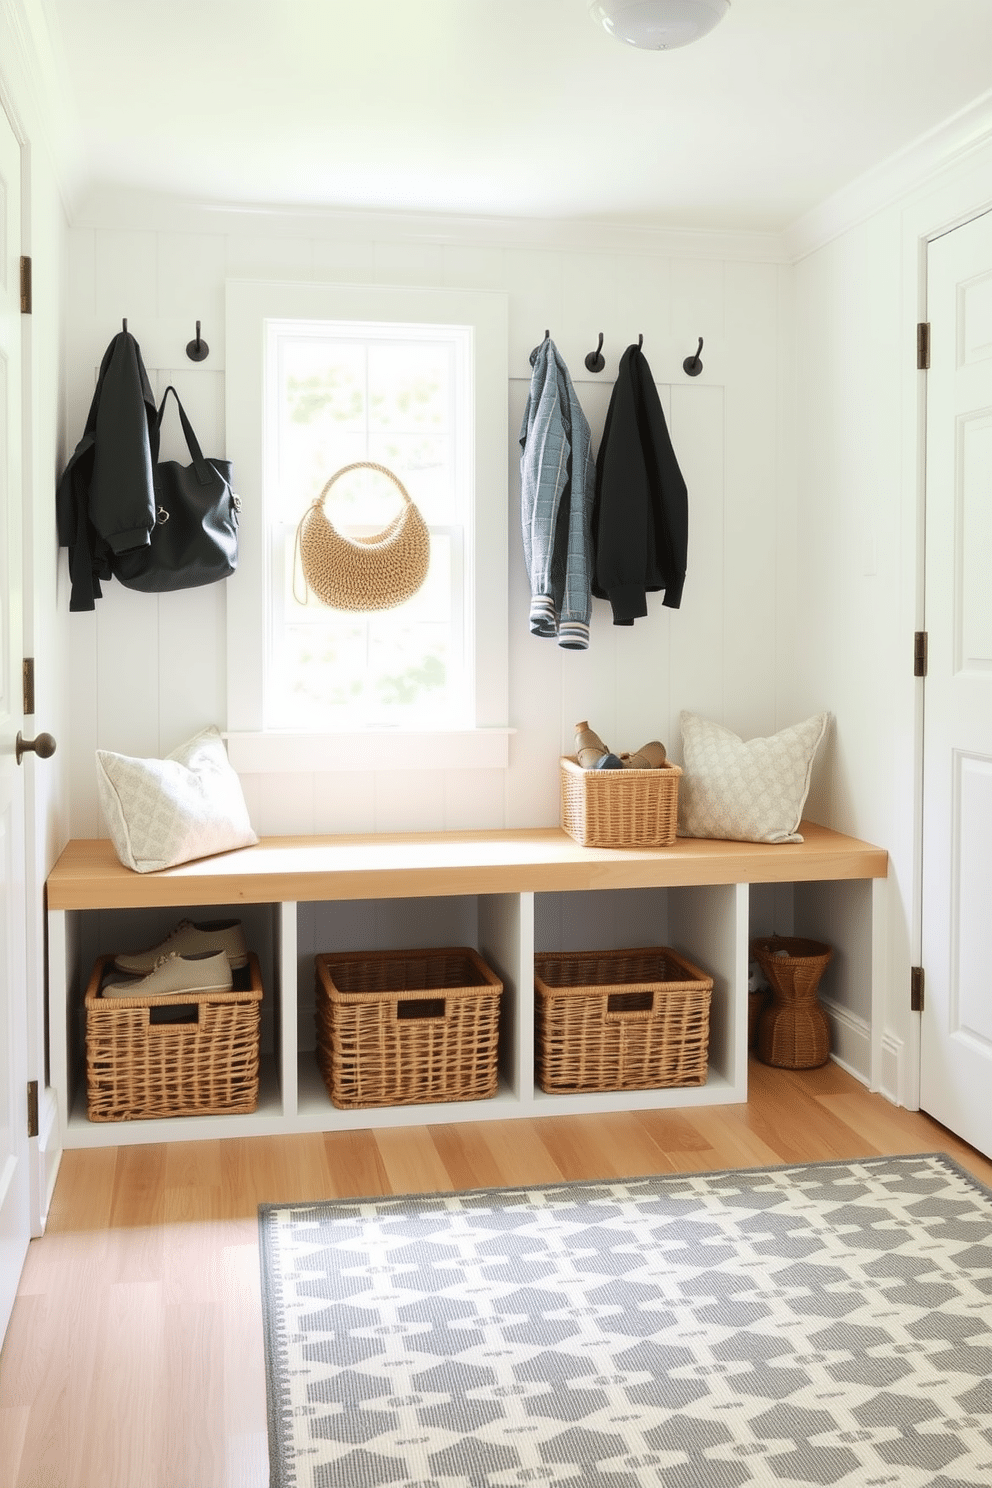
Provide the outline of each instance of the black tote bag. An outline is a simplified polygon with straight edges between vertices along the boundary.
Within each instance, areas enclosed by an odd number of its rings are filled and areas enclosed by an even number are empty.
[[[185,466],[176,461],[157,461],[154,470],[156,521],[147,546],[115,555],[111,563],[114,576],[127,587],[146,592],[167,592],[203,586],[229,577],[237,567],[240,500],[232,490],[232,462],[205,458],[174,387],[167,387],[158,412],[156,432],[160,431],[168,395],[174,394],[192,464]]]

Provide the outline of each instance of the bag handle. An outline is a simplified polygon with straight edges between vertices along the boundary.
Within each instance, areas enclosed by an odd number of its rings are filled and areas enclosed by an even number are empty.
[[[413,505],[412,500],[398,476],[386,466],[372,461],[358,461],[345,466],[336,471],[325,484],[318,497],[316,497],[312,505],[322,505],[325,498],[333,485],[344,475],[354,470],[363,469],[375,471],[387,477],[396,487],[406,505]],[[383,530],[388,531],[391,523]]]
[[[186,415],[174,386],[169,385],[163,395],[156,422],[156,431],[160,433],[168,394],[172,393],[175,399],[188,449],[199,481],[204,485],[212,484],[216,474],[204,458],[196,436]]]

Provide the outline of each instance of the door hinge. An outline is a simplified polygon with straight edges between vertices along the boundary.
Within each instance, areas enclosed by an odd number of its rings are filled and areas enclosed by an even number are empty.
[[[930,332],[931,328],[929,322],[919,322],[917,328],[917,370],[926,370],[930,369]]]
[[[916,631],[914,638],[914,677],[926,677],[928,673],[928,633],[924,631]]]
[[[27,256],[20,256],[20,308],[22,314],[32,314],[32,259]]]
[[[34,663],[34,658],[24,658],[22,665],[23,714],[27,717],[33,716],[35,710]]]
[[[29,1138],[39,1136],[39,1089],[37,1080],[27,1082],[27,1118],[28,1130],[27,1134]]]
[[[925,979],[923,966],[916,966],[911,968],[911,1011],[920,1012],[924,1011],[924,987]]]

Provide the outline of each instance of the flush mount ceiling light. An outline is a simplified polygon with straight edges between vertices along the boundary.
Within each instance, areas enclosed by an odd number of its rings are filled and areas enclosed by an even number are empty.
[[[696,41],[714,28],[730,10],[730,0],[592,0],[589,11],[613,37],[630,45],[644,49],[665,50],[678,48]]]

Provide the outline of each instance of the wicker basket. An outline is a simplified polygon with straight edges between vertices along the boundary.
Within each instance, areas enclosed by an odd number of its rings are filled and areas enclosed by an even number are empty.
[[[667,763],[659,768],[639,770],[585,770],[573,755],[560,759],[561,783],[561,827],[582,846],[608,848],[671,846],[676,840],[680,767]]]
[[[763,1063],[780,1068],[803,1069],[819,1067],[829,1060],[831,1044],[830,1025],[817,998],[818,984],[833,953],[829,945],[807,938],[772,936],[754,940],[751,948],[769,984],[771,998],[759,1017],[756,1041],[757,1056]]]
[[[706,1081],[712,979],[668,948],[654,947],[617,951],[541,953],[535,957],[536,1026],[536,1073],[541,1088],[547,1092],[620,1090],[700,1085]]]
[[[761,1015],[767,1003],[769,995],[766,989],[748,993],[748,1050],[754,1050],[756,1046],[757,1032]]]
[[[472,948],[454,948],[317,955],[315,963],[317,1060],[332,1102],[341,1109],[483,1099],[496,1094],[499,1013],[502,984]]]
[[[258,1103],[260,1018],[263,992],[258,958],[252,952],[247,969],[234,972],[235,990],[177,994],[167,997],[104,998],[99,994],[105,975],[112,969],[112,955],[97,960],[85,996],[88,1119],[101,1122],[254,1112]]]

